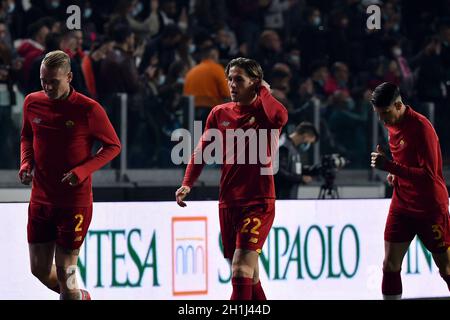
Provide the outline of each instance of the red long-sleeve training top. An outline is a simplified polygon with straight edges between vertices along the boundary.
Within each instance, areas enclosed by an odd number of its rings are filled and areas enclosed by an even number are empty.
[[[21,135],[21,169],[34,168],[34,175],[32,185],[31,202],[63,207],[82,207],[89,206],[92,202],[92,191],[91,174],[102,167],[119,154],[121,147],[120,141],[103,108],[95,101],[77,92],[71,87],[71,92],[66,100],[51,100],[41,91],[29,94],[25,99],[23,113],[23,125]],[[64,174],[71,171],[76,174],[80,183],[75,186],[60,182]],[[90,154],[95,140],[101,141],[102,146],[95,155]]]
[[[386,170],[396,176],[394,180],[394,191],[391,206],[392,209],[406,209],[410,211],[424,212],[444,206],[448,206],[448,194],[442,172],[442,159],[438,136],[427,118],[406,106],[404,117],[398,125],[390,126],[386,125],[389,135],[389,145],[393,157],[393,161],[388,161],[385,167]]]
[[[259,95],[251,105],[243,106],[233,102],[227,103],[214,107],[209,114],[203,134],[187,167],[182,185],[191,187],[199,176],[205,163],[205,159],[197,164],[194,160],[197,154],[209,154],[207,147],[216,139],[210,129],[218,129],[223,143],[221,145],[222,171],[220,183],[219,204],[221,208],[274,202],[275,198],[273,174],[261,174],[261,170],[271,169],[272,163],[267,161],[262,155],[271,156],[271,144],[277,143],[280,130],[286,123],[288,117],[286,108],[270,94],[269,90],[263,87]],[[229,133],[236,133],[239,128],[253,138],[245,138],[245,143],[241,143]],[[275,129],[277,139],[271,139],[271,129]],[[237,163],[240,157],[245,159],[245,163]],[[272,151],[277,149],[272,145]],[[256,164],[251,158],[256,159]],[[237,146],[243,144],[243,148]]]

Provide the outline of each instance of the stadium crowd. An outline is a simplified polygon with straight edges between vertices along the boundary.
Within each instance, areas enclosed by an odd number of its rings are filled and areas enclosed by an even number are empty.
[[[314,121],[314,105],[320,104],[321,153],[339,153],[349,159],[351,168],[367,168],[371,145],[371,113],[370,95],[375,87],[387,80],[400,86],[404,101],[429,117],[426,106],[434,105],[434,123],[441,143],[445,166],[450,166],[450,129],[446,122],[450,119],[450,0],[436,0],[432,6],[418,0],[120,0],[75,0],[1,0],[0,5],[0,138],[0,169],[18,169],[22,102],[25,95],[40,89],[39,68],[44,55],[49,51],[61,49],[71,56],[73,77],[72,85],[77,91],[96,99],[104,106],[118,133],[120,124],[119,93],[128,93],[128,167],[133,168],[168,167],[174,166],[170,160],[171,134],[175,129],[186,127],[186,96],[194,96],[195,118],[204,121],[212,107],[230,99],[223,67],[230,59],[240,56],[256,59],[265,71],[265,79],[271,86],[274,95],[289,110],[289,121],[285,131],[293,130],[300,121]],[[81,30],[68,30],[66,8],[73,3],[81,7]],[[368,29],[366,7],[375,4],[381,8],[381,29]],[[385,132],[381,129],[378,141],[387,144]]]

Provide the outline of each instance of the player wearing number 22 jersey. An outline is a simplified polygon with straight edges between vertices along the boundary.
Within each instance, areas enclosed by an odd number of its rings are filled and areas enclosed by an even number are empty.
[[[239,57],[231,61],[225,69],[232,102],[227,103],[214,107],[208,116],[204,133],[187,167],[182,185],[176,192],[177,203],[181,206],[185,206],[183,200],[199,176],[208,157],[208,148],[216,138],[221,140],[222,173],[220,183],[219,206],[219,216],[224,255],[232,264],[232,279],[233,291],[231,300],[252,300],[266,299],[259,280],[258,256],[271,228],[275,214],[275,195],[272,162],[268,161],[276,150],[280,130],[287,121],[287,112],[283,105],[272,96],[269,85],[262,79],[262,69],[256,61]]]

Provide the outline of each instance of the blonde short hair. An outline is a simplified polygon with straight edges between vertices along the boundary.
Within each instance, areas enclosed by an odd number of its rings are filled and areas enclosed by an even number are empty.
[[[70,72],[71,70],[70,61],[70,57],[64,52],[60,50],[55,50],[57,51],[52,51],[46,54],[42,62],[42,65],[44,65],[49,68],[63,68],[65,71]]]

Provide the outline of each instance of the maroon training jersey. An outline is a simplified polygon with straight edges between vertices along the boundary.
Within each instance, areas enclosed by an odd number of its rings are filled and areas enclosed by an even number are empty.
[[[221,208],[252,205],[253,204],[274,202],[275,198],[274,183],[272,174],[267,175],[261,174],[261,169],[270,169],[273,163],[259,160],[264,158],[259,156],[261,147],[267,146],[265,151],[267,156],[271,157],[271,144],[278,142],[271,139],[271,129],[275,129],[277,139],[282,126],[287,122],[287,111],[284,106],[273,97],[267,89],[263,86],[258,97],[251,105],[241,106],[234,102],[227,103],[214,107],[211,111],[206,122],[205,131],[187,167],[182,185],[191,187],[199,176],[204,165],[204,161],[200,164],[195,164],[194,159],[199,152],[203,153],[208,145],[214,141],[208,133],[210,129],[218,129],[222,138],[222,171],[220,183],[219,206]],[[244,149],[238,151],[238,144],[242,145],[238,140],[228,135],[227,131],[235,132],[238,128],[248,133],[256,139],[245,138]],[[245,163],[238,163],[239,158],[245,151]],[[258,154],[256,163],[252,162],[250,152],[254,155]],[[231,155],[234,155],[234,163],[230,163]],[[267,136],[265,144],[259,141]],[[233,146],[227,148],[227,144]],[[272,146],[272,150],[278,150]]]
[[[103,108],[95,101],[77,92],[72,88],[69,97],[64,100],[51,100],[41,91],[29,94],[25,99],[23,113],[23,125],[21,135],[21,169],[28,167],[34,168],[34,175],[32,185],[31,202],[62,207],[88,207],[92,202],[91,174],[103,166],[119,154],[121,146],[120,142]],[[78,176],[79,182],[78,186],[71,186],[67,183],[62,183],[63,174],[71,171]],[[93,156],[91,152],[94,140],[102,142],[102,148]]]
[[[393,157],[393,161],[388,161],[385,168],[389,172],[395,175],[394,186],[391,208],[396,209],[407,209],[412,211],[425,212],[440,207],[444,205],[448,207],[448,194],[442,172],[442,160],[441,151],[438,138],[434,129],[427,118],[407,106],[403,120],[397,125],[391,126],[387,126],[389,134],[389,145]]]

